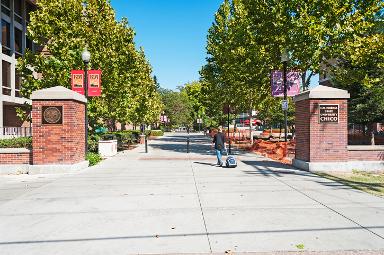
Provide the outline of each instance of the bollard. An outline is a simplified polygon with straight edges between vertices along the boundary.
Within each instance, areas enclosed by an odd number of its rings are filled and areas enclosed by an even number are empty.
[[[148,140],[146,135],[145,138],[145,153],[148,153]]]
[[[187,153],[189,153],[190,139],[191,138],[187,137]]]

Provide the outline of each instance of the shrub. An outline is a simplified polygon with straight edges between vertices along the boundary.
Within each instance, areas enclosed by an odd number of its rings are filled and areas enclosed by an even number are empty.
[[[151,130],[150,135],[151,136],[163,136],[164,134],[165,133],[161,130]]]
[[[0,148],[31,148],[32,146],[32,137],[20,137],[16,138],[6,139],[1,139],[0,142]]]
[[[86,156],[86,160],[90,161],[89,162],[89,165],[92,166],[96,165],[97,164],[102,160],[101,156],[97,153],[92,152],[88,152]]]
[[[98,141],[100,140],[100,136],[95,134],[93,135],[88,136],[88,151],[91,152],[97,152],[98,150]]]

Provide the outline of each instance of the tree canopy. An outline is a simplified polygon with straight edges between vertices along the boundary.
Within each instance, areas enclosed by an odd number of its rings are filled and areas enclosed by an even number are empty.
[[[361,71],[352,76],[344,70],[343,65],[338,65],[342,69],[335,70],[339,84],[343,83],[344,88],[351,90],[353,85],[347,78],[360,76],[357,82],[361,84],[368,84],[365,88],[375,85],[382,84],[382,52],[383,48],[382,33],[383,29],[382,20],[382,13],[384,2],[380,0],[321,0],[317,1],[299,0],[288,1],[272,0],[268,1],[260,0],[225,0],[216,12],[214,22],[208,31],[207,44],[207,62],[200,71],[203,97],[203,103],[208,113],[221,110],[223,104],[229,104],[235,106],[239,112],[256,109],[260,112],[280,107],[281,99],[271,97],[270,74],[272,70],[282,69],[281,54],[286,49],[290,54],[289,69],[302,71],[302,90],[308,89],[311,77],[320,71],[321,65],[332,59],[339,59],[351,63]],[[383,91],[376,88],[376,92]]]
[[[102,97],[89,98],[88,107],[91,126],[103,123],[113,123],[117,121],[123,123],[149,123],[157,121],[162,108],[160,97],[157,91],[155,81],[152,76],[152,68],[147,60],[143,49],[137,49],[134,41],[135,31],[128,25],[128,20],[124,18],[120,21],[116,21],[114,11],[108,0],[59,0],[55,1],[45,0],[38,0],[38,9],[31,14],[31,20],[28,26],[28,37],[41,47],[44,51],[36,52],[27,51],[24,58],[18,62],[18,71],[23,79],[23,83],[21,92],[23,96],[28,97],[35,90],[59,85],[70,88],[70,71],[76,69],[83,69],[81,53],[85,47],[91,52],[90,68],[102,70]]]

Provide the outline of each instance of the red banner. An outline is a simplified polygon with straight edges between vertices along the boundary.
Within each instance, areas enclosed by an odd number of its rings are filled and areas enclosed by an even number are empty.
[[[88,73],[88,96],[101,96],[101,70],[89,70]]]
[[[71,73],[71,82],[72,90],[83,95],[84,95],[84,71],[82,70],[72,70]]]

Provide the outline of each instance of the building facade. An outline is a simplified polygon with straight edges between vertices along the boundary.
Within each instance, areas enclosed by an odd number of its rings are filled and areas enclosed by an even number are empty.
[[[16,115],[16,107],[24,104],[25,102],[30,103],[30,100],[22,97],[20,93],[21,80],[16,71],[17,59],[21,57],[25,54],[26,48],[35,51],[35,46],[32,41],[27,38],[26,33],[27,27],[30,20],[30,13],[36,9],[36,0],[1,0],[1,6],[0,6],[2,30],[1,37],[1,45],[2,49],[1,58],[1,69],[0,78],[2,86],[0,97],[0,135],[3,135],[5,131],[11,129],[16,130],[21,127],[29,126],[29,123],[23,123]]]

